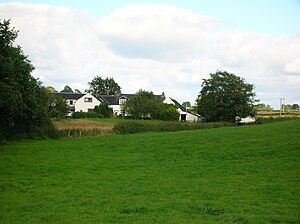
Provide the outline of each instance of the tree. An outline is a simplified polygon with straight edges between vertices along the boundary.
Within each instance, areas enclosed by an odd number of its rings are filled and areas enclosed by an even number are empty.
[[[88,82],[89,86],[89,89],[85,91],[93,94],[108,95],[113,95],[120,94],[121,92],[121,87],[115,82],[113,78],[109,78],[103,79],[101,77],[97,76],[93,78],[94,79],[90,82]]]
[[[190,108],[191,107],[191,103],[187,101],[188,102],[183,102],[182,105],[186,108]]]
[[[158,119],[168,121],[179,121],[180,114],[177,110],[177,107],[175,105],[162,103],[160,113]]]
[[[233,74],[223,71],[225,72],[217,72],[214,74],[210,74],[210,79],[204,79],[202,84],[202,88],[196,101],[197,103],[197,111],[200,115],[204,116],[206,120],[211,121],[235,121],[236,116],[243,117],[249,116],[253,116],[257,113],[254,108],[254,102],[258,102],[255,99],[256,94],[253,91],[254,85],[245,83],[245,80]]]
[[[293,104],[292,106],[292,110],[299,110],[299,105],[297,104]]]
[[[58,91],[53,87],[51,86],[46,86],[48,87],[45,87],[47,92],[53,93]]]
[[[160,117],[161,109],[161,101],[160,101],[154,96],[153,92],[143,91],[145,90],[139,90],[136,94],[136,95],[130,98],[124,105],[124,111],[135,119],[156,118]]]
[[[103,103],[98,106],[95,106],[94,111],[95,112],[97,113],[98,117],[105,118],[107,118],[112,117],[113,113],[112,107],[111,109],[106,103]]]
[[[38,80],[31,76],[31,72],[35,69],[23,52],[20,46],[13,46],[13,44],[19,33],[14,28],[10,29],[10,20],[0,20],[0,109],[1,113],[0,122],[0,139],[7,139],[27,137],[44,137],[55,132],[48,115],[46,96],[45,92]]]
[[[75,88],[74,93],[81,93],[81,91],[77,89],[76,90]]]
[[[288,110],[286,111],[291,110],[292,110],[292,105],[288,104],[284,105],[282,106],[284,106],[284,110]]]
[[[47,97],[48,115],[51,118],[65,118],[67,113],[68,113],[69,108],[64,99],[61,97],[57,95],[52,94],[46,87],[45,89]]]
[[[255,107],[254,105],[255,109],[260,110],[272,110],[271,106],[269,105],[267,105],[263,103],[258,103],[260,104],[256,104]]]
[[[72,93],[74,93],[71,87],[67,85],[66,85],[63,90],[59,91],[61,92]]]

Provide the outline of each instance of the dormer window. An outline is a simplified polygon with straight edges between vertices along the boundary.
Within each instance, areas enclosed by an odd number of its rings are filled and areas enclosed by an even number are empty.
[[[122,105],[126,103],[127,99],[119,99],[119,105]]]
[[[91,103],[92,102],[92,98],[90,97],[85,97],[84,100],[84,102],[88,102]]]

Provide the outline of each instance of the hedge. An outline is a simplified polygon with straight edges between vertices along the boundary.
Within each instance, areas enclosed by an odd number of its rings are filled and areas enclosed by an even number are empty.
[[[236,126],[236,123],[224,122],[200,123],[192,123],[170,122],[162,122],[156,123],[158,122],[152,123],[151,122],[147,123],[142,121],[131,121],[127,122],[118,123],[114,126],[113,131],[114,133],[119,134],[130,134],[134,133],[151,132],[170,132],[177,131],[190,130],[199,129],[214,128],[228,126]]]

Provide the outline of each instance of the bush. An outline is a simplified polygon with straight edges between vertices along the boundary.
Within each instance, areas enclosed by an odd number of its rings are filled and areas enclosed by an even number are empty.
[[[74,112],[73,114],[73,118],[75,119],[86,118],[97,118],[97,113],[95,112]]]
[[[95,105],[94,110],[97,114],[97,117],[102,118],[108,118],[113,116],[113,112],[112,108],[108,107],[108,105],[104,103],[105,104],[101,104],[98,106],[96,106]]]
[[[178,121],[180,116],[180,114],[177,110],[177,108],[176,106],[171,104],[167,104],[163,103],[161,106],[161,110],[157,118],[161,120],[168,121]]]
[[[50,138],[51,139],[55,139],[59,137],[59,135],[52,123],[48,122],[48,123],[38,126],[34,124],[27,123],[26,125],[18,126],[17,128],[13,128],[4,130],[0,127],[0,142],[5,141],[17,140],[26,139],[46,139]]]

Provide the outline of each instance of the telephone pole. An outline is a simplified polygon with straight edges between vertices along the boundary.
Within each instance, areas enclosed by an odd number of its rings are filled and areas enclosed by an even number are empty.
[[[280,99],[280,106],[279,110],[280,109],[279,114],[280,118],[281,116],[282,111],[284,114],[284,104],[285,98],[283,97],[278,99]]]

